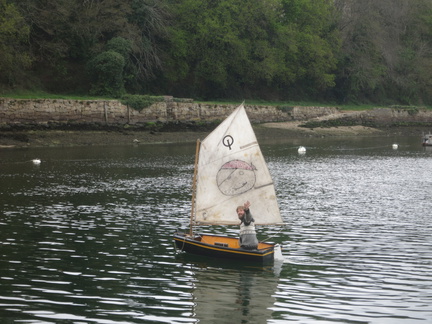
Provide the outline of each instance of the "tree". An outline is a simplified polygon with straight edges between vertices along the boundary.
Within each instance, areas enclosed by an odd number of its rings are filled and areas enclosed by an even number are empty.
[[[287,65],[294,67],[295,78],[294,87],[294,91],[304,97],[318,97],[324,93],[327,89],[331,89],[335,84],[335,76],[337,60],[340,49],[339,32],[337,28],[337,23],[333,1],[325,0],[281,0],[283,8],[283,13],[282,20],[284,24],[284,28],[290,31],[286,40],[289,47],[287,47],[288,51]]]
[[[88,64],[88,71],[92,81],[90,90],[91,94],[119,97],[125,93],[125,84],[130,80],[135,78],[136,72],[130,61],[131,47],[131,42],[121,37],[115,37],[108,41],[103,52],[100,53],[90,60]]]
[[[103,52],[108,41],[116,37],[121,37],[130,42],[130,51],[125,63],[130,72],[127,76],[126,86],[140,91],[140,82],[150,77],[152,72],[159,63],[156,39],[162,32],[165,21],[164,17],[165,9],[161,1],[157,0],[127,0],[123,1],[111,0],[89,0],[81,1],[59,0],[15,0],[16,5],[21,11],[31,29],[30,40],[34,59],[38,64],[34,66],[36,74],[42,79],[49,90],[54,91],[68,91],[82,87],[89,89],[91,80],[88,81],[85,67],[88,62]]]
[[[326,0],[313,1],[309,0],[237,0],[204,1],[192,0],[176,1],[172,0],[172,7],[176,19],[170,31],[167,50],[169,56],[164,71],[171,84],[181,84],[182,88],[173,91],[183,91],[189,95],[207,98],[214,97],[290,97],[302,87],[307,94],[333,86],[333,71],[336,61],[334,51],[338,51],[338,44],[334,35],[335,30],[331,25],[331,2]],[[297,11],[291,11],[291,5],[298,7]],[[175,74],[169,71],[181,71]]]
[[[101,53],[93,58],[88,64],[90,75],[92,79],[92,86],[90,92],[93,95],[98,95],[116,97],[118,98],[125,93],[124,86],[123,72],[125,64],[125,60],[122,55],[112,50],[108,50]]]
[[[152,77],[155,69],[161,66],[159,43],[161,38],[165,37],[166,29],[169,22],[169,12],[163,0],[133,0],[131,4],[131,12],[128,17],[128,21],[133,27],[135,31],[132,40],[132,44],[133,62],[137,68],[138,74],[141,79]]]
[[[44,1],[32,0],[14,0],[31,28],[30,40],[34,62],[34,72],[42,81],[47,90],[57,92],[73,91],[80,87],[88,88],[88,82],[84,67],[87,61],[102,49],[107,39],[111,39],[116,31],[125,27],[124,11],[127,7],[121,2],[117,4],[115,0],[92,1],[48,0]]]
[[[6,2],[6,0],[0,0],[0,84],[10,87],[14,86],[23,79],[23,70],[27,69],[31,63],[31,59],[29,53],[28,39],[29,35],[29,28],[15,6]]]
[[[430,41],[432,38],[432,2],[425,0],[417,0],[406,3],[410,5],[406,17],[407,23],[404,30],[401,34],[401,41],[403,46],[399,52],[398,63],[395,67],[395,73],[391,75],[390,85],[394,91],[390,94],[402,102],[408,104],[432,104],[432,45]]]
[[[431,65],[431,47],[430,40],[432,30],[426,23],[432,19],[432,3],[428,0],[365,0],[360,2],[353,0],[336,0],[336,5],[340,13],[339,27],[342,35],[342,54],[340,61],[337,84],[339,100],[356,101],[363,102],[367,100],[382,103],[398,102],[406,104],[423,102],[426,93],[430,97],[431,73],[423,67]]]

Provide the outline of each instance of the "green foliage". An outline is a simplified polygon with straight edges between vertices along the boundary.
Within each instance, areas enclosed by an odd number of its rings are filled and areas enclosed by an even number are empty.
[[[126,95],[122,96],[121,101],[123,104],[128,106],[138,111],[142,111],[141,110],[146,108],[157,102],[161,102],[164,101],[164,98],[160,96],[137,95],[136,95]]]
[[[2,84],[9,87],[13,86],[24,78],[23,73],[31,64],[31,58],[29,54],[29,46],[28,42],[29,32],[29,28],[20,14],[14,4],[10,4],[5,0],[0,0],[0,88]]]
[[[38,63],[34,67],[34,73],[48,91],[62,91],[66,92],[87,91],[91,88],[94,92],[93,79],[88,79],[86,68],[88,62],[103,51],[113,50],[123,55],[125,59],[124,82],[130,92],[142,90],[140,80],[146,79],[160,62],[158,57],[159,53],[155,50],[158,31],[152,21],[152,16],[157,16],[160,21],[167,21],[159,18],[164,11],[160,0],[135,0],[119,1],[115,0],[93,1],[81,1],[59,0],[54,1],[24,0],[8,0],[14,2],[30,26],[30,41],[32,45],[32,55]],[[137,14],[134,10],[137,5],[148,7],[147,16],[138,23],[135,18]],[[126,41],[130,43],[122,48],[117,45]]]
[[[42,91],[32,91],[16,89],[12,91],[2,91],[0,94],[1,97],[13,98],[18,99],[61,99],[82,100],[109,100],[114,98],[109,97],[93,96],[80,95],[64,94],[55,94]]]
[[[414,116],[418,114],[419,112],[419,107],[413,106],[405,106],[397,105],[393,105],[388,108],[390,108],[402,110],[405,110],[409,115]]]
[[[428,22],[432,21],[432,2],[427,0],[373,1],[361,1],[347,2],[343,0],[335,0],[336,6],[340,6],[339,26],[343,43],[339,66],[335,92],[340,100],[382,103],[420,104],[424,102],[432,102],[432,75],[429,71],[432,64],[432,45],[429,41],[432,36],[432,29]]]
[[[125,64],[125,58],[120,54],[111,50],[100,53],[89,62],[88,67],[90,75],[93,80],[92,87],[90,93],[93,95],[107,95],[117,98],[125,93],[123,77],[123,71]]]
[[[182,86],[188,96],[214,97],[250,97],[253,92],[257,96],[265,97],[276,91],[280,97],[292,95],[291,90],[300,86],[305,93],[315,93],[317,89],[323,90],[334,85],[334,75],[332,70],[337,66],[334,51],[339,50],[336,38],[330,27],[332,7],[328,1],[290,0],[230,0],[210,1],[187,0],[177,2],[173,10],[176,19],[170,31],[170,44],[175,44],[171,55],[176,56],[176,60],[168,61],[173,63],[171,71],[180,66],[181,74],[172,76],[174,82]],[[290,5],[294,2],[298,9],[295,13],[290,11]]]
[[[277,106],[277,109],[283,112],[290,113],[293,109],[295,107],[290,106],[282,105],[281,106]]]
[[[289,64],[293,67],[297,82],[306,93],[313,93],[317,90],[324,90],[334,86],[335,75],[334,74],[337,62],[336,56],[339,52],[340,44],[338,31],[334,27],[336,22],[334,18],[335,10],[330,1],[324,0],[281,0],[283,11],[283,26],[290,31],[286,40],[289,45],[290,59]]]
[[[81,1],[59,0],[0,0],[0,88],[22,87],[42,89],[49,92],[94,94],[119,97],[124,93],[158,93],[201,100],[232,100],[259,99],[271,101],[328,101],[342,103],[368,103],[414,105],[432,104],[432,0],[361,0],[127,0]]]
[[[133,55],[132,46],[132,42],[122,37],[115,37],[108,41],[105,47],[105,51],[113,51],[122,55],[125,62],[124,67],[122,72],[122,76],[125,89],[132,90],[134,89],[134,85],[137,80],[139,73],[135,64],[134,64],[132,59]]]
[[[160,49],[161,43],[165,42],[166,36],[166,27],[171,23],[169,17],[169,10],[166,6],[166,1],[162,0],[132,0],[127,2],[130,4],[130,13],[128,16],[128,23],[134,32],[133,37],[133,58],[132,62],[136,68],[137,74],[136,82],[133,86],[142,92],[142,86],[139,82],[144,83],[153,77],[156,70],[162,67],[161,57],[163,54]]]
[[[131,42],[128,40],[124,38],[120,37],[114,37],[108,41],[105,47],[106,51],[113,51],[120,54],[124,57],[125,60],[127,60],[129,55],[131,51]]]

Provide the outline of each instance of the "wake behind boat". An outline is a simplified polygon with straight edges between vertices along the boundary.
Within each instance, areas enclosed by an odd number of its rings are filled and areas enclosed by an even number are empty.
[[[277,201],[273,182],[243,104],[233,111],[222,123],[201,142],[197,141],[195,165],[192,193],[192,206],[189,233],[175,233],[173,237],[177,250],[213,257],[259,262],[272,262],[275,257],[275,250],[277,256],[281,257],[279,245],[260,242],[255,250],[245,249],[240,246],[239,239],[220,235],[194,234],[194,227],[198,225],[239,225],[239,220],[235,214],[236,206],[242,205],[244,201],[252,201],[253,216],[255,225],[274,225],[283,224]]]

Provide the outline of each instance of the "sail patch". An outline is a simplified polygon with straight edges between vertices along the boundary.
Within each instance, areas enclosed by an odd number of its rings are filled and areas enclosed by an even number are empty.
[[[250,190],[254,187],[256,180],[256,175],[255,173],[256,169],[254,165],[241,160],[232,160],[222,165],[220,169],[217,174],[217,185],[219,189],[224,195],[233,196],[244,193]]]

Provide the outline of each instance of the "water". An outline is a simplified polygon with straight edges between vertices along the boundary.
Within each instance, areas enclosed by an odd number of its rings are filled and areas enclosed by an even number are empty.
[[[348,323],[426,323],[432,321],[432,212],[430,171],[432,152],[420,147],[419,138],[339,138],[335,139],[281,140],[263,143],[262,148],[275,181],[282,214],[287,226],[259,230],[259,236],[283,244],[285,261],[268,267],[260,267],[222,262],[176,253],[170,236],[175,230],[187,228],[190,208],[190,191],[195,148],[192,144],[0,150],[0,317],[3,323]],[[214,231],[237,235],[238,228],[214,228]],[[297,145],[306,145],[307,154],[298,156]],[[33,165],[30,160],[37,157],[43,161],[39,166]],[[397,142],[400,149],[392,150],[391,145]]]

